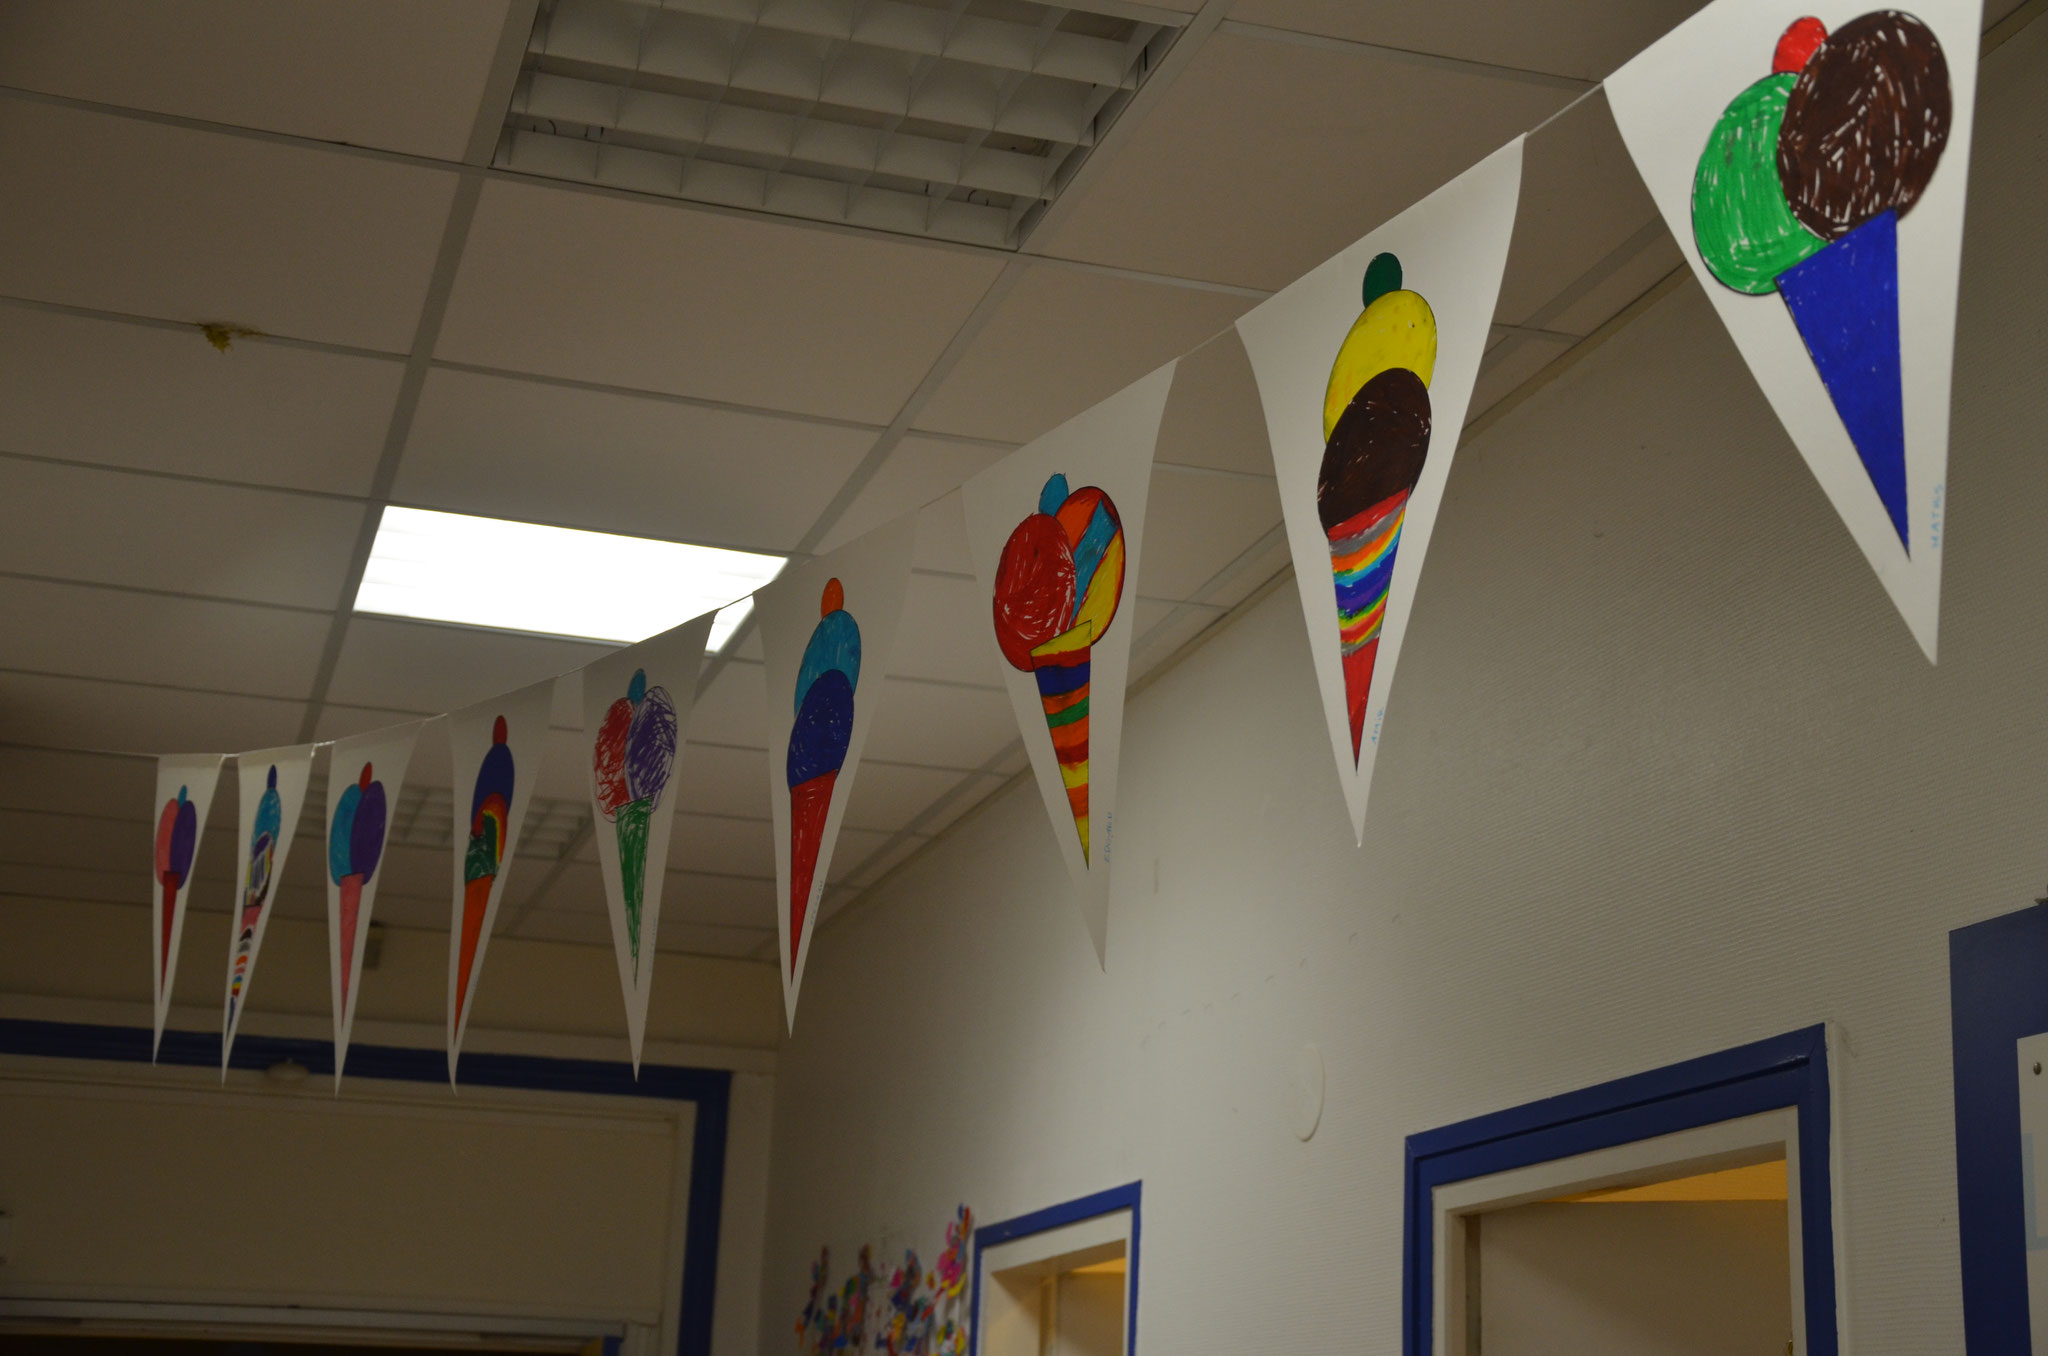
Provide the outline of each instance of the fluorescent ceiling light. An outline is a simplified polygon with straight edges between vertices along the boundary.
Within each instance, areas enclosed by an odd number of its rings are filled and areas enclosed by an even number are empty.
[[[722,609],[710,632],[709,651],[719,651],[752,609],[750,593],[780,573],[785,557],[411,508],[386,507],[354,606],[354,611],[620,643],[634,643],[717,607]]]

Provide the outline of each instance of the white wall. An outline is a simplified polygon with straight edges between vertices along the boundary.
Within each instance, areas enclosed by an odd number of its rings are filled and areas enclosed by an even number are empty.
[[[1541,1203],[1484,1214],[1480,1230],[1481,1351],[1494,1356],[1783,1356],[1792,1334],[1787,1209],[1782,1201],[1695,1201],[1594,1204]]]
[[[862,1241],[909,1234],[929,1258],[958,1200],[989,1222],[1135,1178],[1145,1183],[1139,1348],[1183,1356],[1263,1350],[1399,1350],[1402,1140],[1420,1130],[1822,1021],[1837,1022],[1845,1333],[1859,1354],[1960,1349],[1946,954],[1948,929],[2027,904],[2048,872],[2048,567],[2043,212],[2048,206],[2048,23],[2034,23],[1984,66],[1959,340],[1941,665],[1929,667],[1764,403],[1696,286],[1689,282],[1460,452],[1402,656],[1363,849],[1352,848],[1290,584],[1138,698],[1128,714],[1107,972],[1097,969],[1034,789],[1016,786],[817,940],[795,1029],[780,1061],[762,1329],[766,1350],[784,1349],[820,1242],[843,1271]],[[1288,1067],[1303,1041],[1322,1046],[1330,1098],[1317,1136],[1303,1145],[1291,1133]]]

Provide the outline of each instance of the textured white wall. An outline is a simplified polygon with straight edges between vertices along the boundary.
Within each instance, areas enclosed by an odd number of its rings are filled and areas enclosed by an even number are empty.
[[[861,1241],[911,1237],[928,1260],[957,1200],[992,1221],[1137,1177],[1145,1183],[1139,1346],[1180,1356],[1265,1350],[1399,1350],[1402,1140],[1412,1132],[1826,1020],[1839,1024],[1845,1334],[1861,1356],[1960,1349],[1946,954],[1948,929],[2027,904],[2048,873],[2048,568],[2043,216],[2048,200],[2048,23],[2036,23],[1985,63],[1964,275],[1940,667],[1929,667],[1765,405],[1696,286],[1688,283],[1459,453],[1394,690],[1365,846],[1352,848],[1292,592],[1273,594],[1130,707],[1106,974],[1096,967],[1034,789],[1014,787],[819,940],[779,1075],[762,1329],[765,1350],[785,1350],[819,1243],[831,1244],[839,1280]],[[1287,1068],[1303,1041],[1322,1046],[1330,1100],[1312,1143],[1291,1134]]]

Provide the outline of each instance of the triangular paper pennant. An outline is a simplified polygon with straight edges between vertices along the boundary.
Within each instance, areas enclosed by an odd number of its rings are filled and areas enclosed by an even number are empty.
[[[1981,0],[1925,0],[1907,12],[1809,0],[1716,0],[1609,78],[1605,90],[1623,140],[1689,263],[1772,407],[1931,662],[1936,654],[1954,326],[1982,14]]]
[[[316,745],[303,745],[243,753],[236,756],[240,800],[239,859],[225,998],[221,1070],[225,1080],[232,1048],[275,900],[304,801]]]
[[[770,736],[769,774],[778,885],[778,961],[790,1029],[837,838],[863,748],[891,662],[917,541],[917,514],[911,514],[870,533],[823,558],[790,568],[754,596],[763,649]]]
[[[354,1020],[363,958],[389,829],[421,725],[417,722],[342,739],[331,748],[327,793],[327,864],[330,971],[335,1038],[334,1079],[338,1090]]]
[[[157,760],[156,821],[152,871],[152,905],[151,920],[154,1011],[152,1062],[161,1043],[172,997],[186,911],[211,804],[225,755],[168,755]]]
[[[592,662],[582,670],[584,734],[588,748],[596,847],[602,869],[628,1023],[630,1051],[636,1077],[641,1056],[675,804],[671,789],[685,737],[713,615],[709,613]]]
[[[447,715],[451,755],[453,879],[448,992],[448,1060],[451,1085],[455,1082],[458,1061],[485,955],[546,746],[555,680],[551,679]]]
[[[992,607],[991,643],[1099,962],[1105,963],[1118,759],[1145,514],[1155,446],[1176,364],[1170,363],[1012,454],[963,485],[963,505],[974,568]]]
[[[1356,837],[1361,844],[1376,749],[1413,597],[1492,322],[1519,200],[1523,144],[1519,138],[1241,317],[1237,323],[1263,402],[1285,523],[1327,723]]]

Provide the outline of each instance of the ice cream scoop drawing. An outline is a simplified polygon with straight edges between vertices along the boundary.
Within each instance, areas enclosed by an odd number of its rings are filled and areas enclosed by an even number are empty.
[[[282,811],[278,788],[277,768],[273,764],[268,771],[266,788],[259,801],[253,821],[249,851],[247,879],[240,915],[229,996],[227,1019],[229,1030],[233,1029],[236,1010],[246,984],[257,928],[272,892],[275,858],[282,827]]]
[[[165,802],[159,819],[155,845],[154,866],[162,891],[160,919],[159,984],[168,982],[168,965],[178,893],[189,877],[197,845],[197,812],[186,786],[180,786],[176,797]]]
[[[352,985],[352,966],[356,951],[355,941],[364,885],[376,872],[384,845],[388,815],[386,791],[382,783],[373,779],[373,764],[364,763],[356,783],[344,790],[333,809],[329,840],[329,873],[339,890],[339,945],[342,1007],[345,1012]]]
[[[992,604],[995,634],[1004,657],[1014,668],[1033,673],[1085,862],[1090,860],[1089,768],[1089,703],[1091,647],[1102,639],[1116,617],[1124,581],[1126,550],[1121,521],[1114,503],[1099,487],[1070,490],[1065,475],[1053,474],[1041,492],[1037,511],[1024,518],[1009,536],[998,563]]]
[[[603,816],[614,824],[628,940],[635,976],[639,971],[641,930],[650,825],[670,776],[676,756],[678,720],[675,705],[664,687],[648,687],[644,670],[634,670],[626,695],[610,703],[594,743],[593,765],[598,804]]]
[[[468,843],[464,858],[464,890],[456,985],[455,1023],[459,1031],[480,939],[496,877],[503,866],[515,780],[515,764],[507,743],[508,729],[502,714],[494,720],[492,745],[481,762],[473,791]]]
[[[1416,292],[1404,289],[1400,261],[1383,252],[1370,261],[1363,282],[1363,309],[1339,349],[1325,393],[1322,425],[1326,444],[1317,484],[1317,511],[1329,545],[1337,602],[1342,664],[1354,764],[1358,759],[1391,578],[1408,501],[1421,474],[1431,439],[1430,382],[1436,361],[1437,331],[1430,305]]]
[[[1927,191],[1947,143],[1954,109],[1946,60],[1933,30],[1911,14],[1888,10],[1865,13],[1828,32],[1816,18],[1800,18],[1778,38],[1769,74],[1740,92],[1716,121],[1697,165],[1692,196],[1693,231],[1701,258],[1714,277],[1735,291],[1760,297],[1775,290],[1786,307],[1902,545],[1910,552],[1901,371],[1898,278],[1898,225]]]
[[[831,578],[821,590],[820,618],[804,650],[795,689],[795,707],[785,770],[790,798],[789,973],[794,977],[818,859],[836,783],[847,756],[852,736],[856,693],[861,671],[861,629],[845,607],[844,588],[839,578]]]

